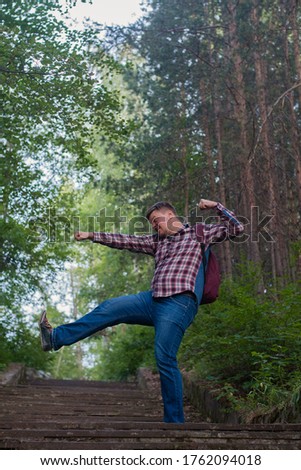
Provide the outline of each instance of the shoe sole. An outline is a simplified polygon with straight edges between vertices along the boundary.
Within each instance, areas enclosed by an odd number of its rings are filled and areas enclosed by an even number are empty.
[[[42,325],[45,319],[47,312],[45,311],[43,311],[40,317],[39,324],[40,334],[41,346],[44,352],[52,350],[51,346],[49,349],[49,344],[44,342],[43,339],[43,333],[42,331],[43,327]]]
[[[44,321],[46,316],[46,311],[43,311],[40,317],[39,323],[39,327],[41,327],[41,325]]]

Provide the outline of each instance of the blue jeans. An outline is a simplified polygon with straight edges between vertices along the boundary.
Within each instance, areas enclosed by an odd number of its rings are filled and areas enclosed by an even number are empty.
[[[76,321],[53,329],[53,344],[55,351],[65,345],[70,345],[91,335],[98,331],[121,323],[154,326],[155,330],[155,356],[160,376],[162,396],[164,405],[164,422],[184,423],[183,402],[182,379],[178,366],[176,356],[184,334],[186,330],[193,320],[198,308],[197,301],[185,294],[179,294],[169,297],[153,298],[150,290],[138,294],[118,297],[104,301],[92,311]]]

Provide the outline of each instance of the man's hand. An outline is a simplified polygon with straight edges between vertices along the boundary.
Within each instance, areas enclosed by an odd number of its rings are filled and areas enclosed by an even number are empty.
[[[203,209],[208,209],[215,208],[217,206],[217,202],[212,201],[204,199],[201,199],[198,205],[200,209],[205,210]]]
[[[86,240],[89,239],[93,239],[93,232],[83,232],[79,231],[74,234],[74,238],[78,241]]]

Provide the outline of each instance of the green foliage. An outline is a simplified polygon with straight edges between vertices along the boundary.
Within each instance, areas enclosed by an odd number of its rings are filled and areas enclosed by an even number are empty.
[[[40,340],[36,334],[36,325],[28,325],[20,314],[15,311],[13,312],[8,312],[4,315],[2,312],[0,315],[0,332],[1,336],[0,349],[0,367],[3,368],[11,362],[16,362],[23,363],[38,370],[49,370],[52,361],[51,357],[43,352],[40,345]]]
[[[46,366],[46,356],[41,353],[37,337],[37,325],[29,325],[33,314],[26,313],[26,305],[31,302],[31,313],[37,301],[46,297],[46,292],[55,275],[71,253],[72,219],[76,214],[76,189],[91,180],[91,176],[95,163],[92,143],[101,136],[120,142],[128,133],[128,128],[120,113],[120,95],[109,83],[111,74],[119,72],[114,59],[103,51],[101,40],[92,26],[80,32],[65,21],[68,8],[62,8],[59,1],[11,1],[3,2],[0,14],[1,24],[0,57],[1,122],[0,157],[0,255],[1,281],[0,303],[5,321],[2,325],[1,362],[6,363],[10,360],[22,360],[29,365]],[[65,5],[77,4],[68,0]]]
[[[50,372],[53,377],[57,379],[88,379],[89,377],[87,368],[84,368],[82,360],[83,358],[83,347],[81,342],[66,348],[61,348],[58,352],[54,353],[53,358],[52,366]]]
[[[6,288],[5,304],[12,303],[21,295],[40,286],[41,271],[54,270],[60,260],[66,259],[69,247],[65,244],[54,243],[49,233],[56,217],[72,217],[71,205],[65,196],[65,185],[72,181],[73,185],[88,181],[95,162],[92,152],[92,144],[95,139],[95,125],[99,134],[118,140],[127,134],[127,128],[120,114],[120,101],[118,92],[107,87],[108,78],[117,68],[113,59],[102,51],[101,42],[93,28],[77,31],[60,19],[58,13],[64,14],[58,2],[36,2],[29,0],[25,2],[11,1],[1,10],[0,75],[1,99],[1,165],[0,180],[1,194],[0,241],[1,245],[0,266],[3,273],[2,281]],[[55,216],[49,209],[54,207],[56,211]]]
[[[120,325],[109,332],[102,340],[102,344],[100,350],[98,348],[98,355],[97,364],[90,373],[92,378],[106,380],[125,380],[135,375],[138,368],[144,366],[155,367],[154,356],[154,329],[149,327],[145,327],[134,325],[124,326],[126,325]]]
[[[241,399],[254,406],[272,407],[280,403],[289,400],[292,390],[299,387],[301,370],[300,363],[300,350],[301,344],[300,331],[301,321],[300,317],[301,305],[301,296],[297,285],[290,285],[280,292],[276,301],[274,292],[268,293],[264,296],[254,296],[250,289],[243,285],[243,280],[239,283],[227,281],[223,283],[220,298],[217,302],[209,306],[201,307],[197,317],[187,334],[181,350],[181,362],[186,368],[195,370],[198,375],[204,379],[211,380],[224,387],[225,393],[237,407]],[[231,394],[226,392],[231,389]]]

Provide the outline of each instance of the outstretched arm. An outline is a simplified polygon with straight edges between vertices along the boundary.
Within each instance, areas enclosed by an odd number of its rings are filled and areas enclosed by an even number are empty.
[[[140,252],[151,255],[154,255],[156,245],[153,236],[149,235],[144,236],[140,236],[102,232],[85,232],[77,231],[74,236],[77,241],[90,240],[95,243],[99,243],[103,245],[118,249],[126,249],[130,251],[136,252]]]

